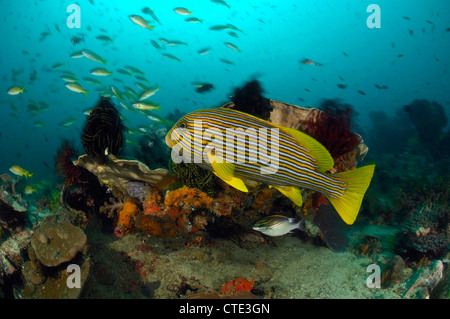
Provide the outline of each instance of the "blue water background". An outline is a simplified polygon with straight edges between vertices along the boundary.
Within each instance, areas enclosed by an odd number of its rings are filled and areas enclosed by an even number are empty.
[[[151,100],[162,105],[158,115],[165,116],[176,109],[186,112],[207,107],[219,106],[228,100],[234,89],[255,76],[262,82],[266,97],[302,106],[318,106],[324,98],[338,98],[352,105],[357,112],[360,127],[366,128],[371,124],[367,114],[375,110],[382,110],[389,114],[417,98],[437,101],[449,110],[450,90],[449,72],[450,54],[450,2],[445,0],[419,1],[406,0],[386,1],[317,1],[311,0],[249,1],[227,0],[230,8],[205,0],[177,1],[93,1],[23,1],[1,0],[0,5],[1,37],[0,64],[0,173],[8,172],[10,165],[17,164],[35,173],[35,179],[55,179],[54,158],[63,139],[70,139],[82,154],[81,136],[86,117],[84,110],[94,107],[99,98],[94,86],[82,80],[92,68],[104,66],[87,58],[71,59],[70,54],[84,48],[94,51],[107,60],[106,68],[114,72],[113,77],[99,79],[105,87],[113,84],[122,90],[125,85],[139,91],[134,85],[135,79],[115,72],[129,64],[143,71],[151,86],[159,85],[161,89]],[[59,71],[51,70],[54,63],[65,63],[64,69],[75,73],[88,94],[77,94],[67,89]],[[66,26],[67,6],[77,2],[81,9],[81,29],[71,29]],[[377,3],[381,9],[381,29],[370,29],[367,25],[367,5]],[[140,113],[132,113],[118,106],[122,114],[129,120],[128,127],[148,126],[153,123]],[[47,102],[51,108],[34,115],[26,110],[30,100]],[[140,15],[156,26],[153,30],[144,29],[132,23],[129,17],[132,13]],[[211,26],[230,23],[239,28],[237,39],[228,35],[228,31],[211,31]],[[205,94],[194,92],[193,80],[214,83],[215,89]],[[187,23],[186,17],[173,12],[175,7],[185,7],[204,23]],[[26,93],[15,97],[5,93],[13,85],[25,86]],[[163,44],[158,38],[184,41],[190,45],[172,47]],[[161,22],[161,26],[140,10],[149,5]],[[58,124],[71,117],[78,119],[76,124],[64,129]],[[115,40],[109,45],[95,38],[104,33]],[[85,41],[74,46],[71,38],[84,33]],[[323,66],[307,65],[298,62],[306,58],[316,61]],[[177,56],[183,62],[173,61],[161,55],[165,52]],[[225,46],[223,42],[232,42],[243,51],[238,52]],[[211,46],[210,54],[199,55],[198,50]],[[38,120],[46,122],[46,127],[38,128],[32,124]],[[149,43],[153,38],[163,49],[159,51]],[[30,76],[34,69],[38,78],[31,83]],[[218,60],[224,58],[236,64],[228,65]],[[52,33],[40,42],[42,32]],[[23,70],[14,79],[12,70]],[[348,85],[345,89],[337,88],[338,83]],[[375,84],[389,87],[381,91]],[[114,82],[113,78],[123,79],[123,83]]]

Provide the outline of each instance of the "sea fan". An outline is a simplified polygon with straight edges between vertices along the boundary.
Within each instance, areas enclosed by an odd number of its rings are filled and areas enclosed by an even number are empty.
[[[78,181],[82,173],[79,167],[75,166],[72,161],[75,156],[75,152],[67,140],[62,145],[55,160],[56,164],[56,169],[59,174],[67,180],[67,184],[71,185]]]
[[[335,159],[355,149],[355,148],[361,141],[360,136],[350,131],[351,125],[351,118],[352,110],[350,107],[344,108],[338,103],[332,100],[327,100],[322,103],[322,111],[311,112],[311,115],[306,119],[304,132],[314,138],[327,148],[334,159]]]

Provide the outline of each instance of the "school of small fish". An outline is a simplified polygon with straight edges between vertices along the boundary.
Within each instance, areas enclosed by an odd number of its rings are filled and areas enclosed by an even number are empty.
[[[107,26],[96,28],[89,27],[75,31],[67,39],[70,48],[66,60],[49,62],[45,70],[34,70],[26,74],[24,69],[12,70],[11,82],[6,91],[9,100],[11,111],[9,115],[15,118],[21,118],[19,103],[25,105],[25,111],[31,115],[31,125],[42,131],[51,126],[44,118],[35,118],[51,109],[51,103],[41,100],[33,95],[33,83],[39,83],[39,76],[42,72],[53,73],[57,75],[59,86],[50,86],[48,93],[58,93],[62,90],[67,90],[68,96],[72,94],[81,98],[95,94],[106,95],[117,99],[117,103],[128,112],[135,112],[156,123],[169,123],[167,119],[156,114],[163,104],[157,100],[164,88],[152,76],[151,69],[144,71],[145,66],[138,67],[128,64],[123,65],[113,60],[114,55],[110,55],[112,50],[119,50],[118,35],[109,32]],[[177,53],[178,48],[184,48],[197,56],[207,56],[222,64],[223,69],[232,69],[239,64],[239,58],[246,53],[245,42],[239,39],[247,35],[242,29],[226,20],[216,21],[211,18],[201,16],[201,10],[189,7],[191,3],[185,2],[186,7],[178,6],[164,13],[145,5],[139,12],[128,12],[123,14],[120,21],[127,30],[142,34],[142,41],[151,46],[147,52],[152,60],[167,64],[171,67],[183,66],[183,57]],[[219,46],[203,42],[195,45],[167,34],[155,32],[170,27],[170,22],[159,18],[168,15],[177,21],[206,30],[220,39]],[[298,61],[300,69],[320,70],[327,67],[328,62],[312,57],[300,57]],[[215,90],[215,84],[193,79],[190,81],[194,92],[203,94]],[[56,24],[45,25],[45,29],[40,33],[39,42],[43,42],[59,33],[65,31]],[[67,117],[55,123],[62,129],[72,129],[83,122],[68,114]],[[370,90],[374,87],[378,90],[389,90],[388,84],[374,82],[371,87],[355,89],[355,93],[362,97],[370,95]],[[209,0],[215,10],[232,15],[231,7],[225,0]],[[341,75],[336,85],[337,89],[347,90],[351,87]],[[18,175],[28,177],[32,175],[18,166],[13,166],[10,171]],[[427,32],[436,32],[437,26],[433,21],[426,20]],[[88,44],[95,40],[105,48],[103,53],[100,49],[92,50]],[[81,74],[78,69],[78,65],[88,66],[89,72]],[[351,52],[341,51],[344,58],[351,58]],[[406,52],[395,54],[398,59],[404,58]],[[126,141],[130,144],[137,144],[130,136]],[[403,16],[404,23],[409,23],[411,17]],[[30,52],[24,49],[21,54],[29,56]],[[408,29],[409,35],[414,36],[414,30]],[[304,88],[304,92],[311,92],[310,88]],[[84,114],[88,115],[91,110],[85,110]],[[135,53],[130,53],[130,62]],[[395,49],[395,43],[391,43],[391,47]],[[91,5],[95,6],[95,2],[91,0]],[[444,32],[449,32],[450,28],[446,28]],[[39,52],[35,57],[40,58]],[[122,119],[127,122],[126,116]],[[298,100],[304,101],[303,97]],[[133,85],[127,84],[131,81]],[[257,20],[262,23],[262,19]]]

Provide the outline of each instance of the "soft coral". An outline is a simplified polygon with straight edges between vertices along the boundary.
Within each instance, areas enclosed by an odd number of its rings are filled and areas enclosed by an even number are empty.
[[[58,154],[55,159],[57,172],[66,179],[67,184],[71,185],[80,179],[81,173],[82,175],[82,170],[78,167],[73,164],[72,159],[75,155],[75,152],[67,140],[62,145],[60,151],[59,149]]]
[[[327,148],[331,155],[335,159],[355,149],[355,148],[361,141],[361,137],[358,135],[350,131],[352,109],[349,107],[343,108],[338,102],[331,100],[327,100],[322,103],[322,110],[312,111],[310,116],[306,119],[304,132],[314,138]]]

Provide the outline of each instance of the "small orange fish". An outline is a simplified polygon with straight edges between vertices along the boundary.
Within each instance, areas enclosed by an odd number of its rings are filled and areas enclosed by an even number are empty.
[[[314,65],[321,66],[323,65],[319,63],[311,60],[309,59],[305,59],[301,61],[301,63],[309,65]]]

